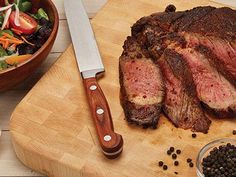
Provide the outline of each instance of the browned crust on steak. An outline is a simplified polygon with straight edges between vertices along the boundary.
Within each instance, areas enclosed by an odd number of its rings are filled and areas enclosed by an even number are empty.
[[[211,11],[204,16],[200,19],[183,29],[183,31],[196,33],[200,34],[204,36],[211,36],[218,37],[222,39],[225,39],[230,42],[236,39],[236,11],[227,7],[221,7],[223,8],[218,8]]]

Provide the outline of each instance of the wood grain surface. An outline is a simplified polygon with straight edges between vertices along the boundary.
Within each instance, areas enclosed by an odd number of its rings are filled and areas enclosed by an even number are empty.
[[[198,134],[196,139],[191,138],[191,132],[176,128],[162,115],[157,130],[147,129],[143,129],[139,127],[128,125],[124,119],[124,115],[119,100],[119,92],[118,59],[122,51],[122,46],[126,36],[130,34],[130,26],[138,19],[143,16],[159,11],[163,11],[168,3],[174,3],[178,10],[184,10],[200,5],[206,5],[221,6],[207,0],[195,1],[181,0],[160,2],[156,0],[110,0],[92,21],[93,27],[106,70],[106,75],[99,82],[109,103],[114,124],[115,130],[123,135],[124,141],[124,151],[120,158],[113,160],[109,160],[102,155],[98,141],[83,87],[82,80],[76,66],[74,52],[71,45],[66,51],[29,93],[17,107],[12,116],[10,125],[13,144],[17,155],[23,163],[31,168],[49,176],[62,177],[76,177],[80,176],[99,177],[119,177],[123,176],[132,177],[152,177],[156,176],[161,177],[169,177],[176,176],[173,172],[178,172],[179,176],[188,177],[196,177],[196,168],[189,168],[186,162],[187,158],[195,159],[200,148],[208,142],[219,138],[228,137],[233,137],[232,132],[236,124],[236,120],[214,120],[208,134]],[[166,155],[166,151],[171,145],[182,150],[182,154],[178,158],[180,164],[177,168],[173,166],[173,161],[170,157]],[[158,165],[158,160],[163,160],[169,167],[168,171],[163,171]]]

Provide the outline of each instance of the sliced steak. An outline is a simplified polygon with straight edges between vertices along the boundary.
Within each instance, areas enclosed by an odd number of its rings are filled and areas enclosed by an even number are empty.
[[[124,51],[120,59],[120,68],[121,102],[127,119],[138,124],[155,126],[158,120],[160,109],[164,95],[163,109],[168,118],[178,127],[206,133],[210,125],[210,121],[203,112],[201,103],[218,117],[236,117],[236,21],[236,11],[229,8],[217,8],[208,6],[204,7],[197,7],[193,9],[185,11],[175,12],[175,7],[169,6],[165,12],[152,14],[139,20],[132,26],[131,31],[132,36],[127,39],[124,46]],[[163,82],[161,76],[163,74]]]
[[[162,57],[158,62],[161,67],[166,88],[166,94],[163,106],[163,110],[169,119],[173,122],[175,126],[185,129],[192,129],[192,131],[196,131],[200,132],[207,133],[211,122],[205,115],[201,108],[200,102],[197,97],[196,91],[195,90],[195,86],[189,70],[186,64],[182,58],[183,57],[174,51],[175,50],[166,49]]]
[[[124,45],[124,51],[120,59],[120,79],[121,91],[120,98],[126,117],[129,122],[133,122],[145,126],[151,126],[155,128],[159,119],[161,111],[162,102],[164,97],[162,76],[159,67],[155,64],[153,62],[144,49],[141,49],[139,45],[134,38],[128,37]]]
[[[210,63],[205,55],[191,48],[187,48],[183,49],[179,48],[174,49],[183,56],[183,58],[187,63],[193,77],[193,80],[196,86],[197,95],[201,102],[203,102],[205,106],[213,112],[216,116],[221,118],[230,117],[236,117],[236,91],[233,85],[220,74]]]
[[[221,72],[230,80],[232,84],[236,87],[236,49],[227,41],[216,37],[202,36],[198,34],[190,33],[184,33],[184,36],[187,42],[187,46],[193,48],[200,45],[204,47],[208,52],[211,56],[210,58],[215,62],[216,66],[221,67],[217,69]]]

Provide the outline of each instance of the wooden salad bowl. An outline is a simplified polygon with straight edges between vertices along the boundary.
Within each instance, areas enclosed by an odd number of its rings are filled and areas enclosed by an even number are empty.
[[[54,4],[51,0],[31,0],[32,4],[33,2],[33,7],[40,7],[44,8],[47,13],[48,14],[50,19],[53,23],[53,29],[51,34],[47,41],[44,44],[38,51],[34,53],[30,59],[20,64],[16,67],[12,67],[2,71],[0,71],[0,91],[5,91],[10,88],[19,83],[25,79],[33,73],[43,62],[47,57],[50,52],[55,41],[55,39],[57,35],[59,23],[59,18],[57,10]]]

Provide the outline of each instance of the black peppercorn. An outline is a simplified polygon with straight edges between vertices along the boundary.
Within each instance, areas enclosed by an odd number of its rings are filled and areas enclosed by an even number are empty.
[[[177,155],[176,154],[172,154],[172,159],[176,159],[177,157]]]
[[[170,147],[169,151],[170,150],[172,152],[174,152],[175,148],[174,147]]]
[[[178,166],[179,164],[178,160],[177,162],[176,160],[174,163],[175,166]]]
[[[165,12],[169,13],[170,12],[175,12],[176,11],[176,7],[173,5],[171,4],[167,6],[165,10]]]
[[[163,170],[167,170],[168,168],[167,164],[166,166],[165,164],[163,167]]]
[[[236,135],[236,130],[233,130],[233,135]]]
[[[188,163],[192,162],[192,159],[188,158],[187,161]]]
[[[192,138],[196,138],[197,136],[194,132],[192,135]]]
[[[159,167],[162,167],[164,165],[163,161],[159,161],[158,165],[159,163]]]
[[[168,155],[171,155],[172,153],[169,149],[167,152]]]
[[[193,167],[194,165],[191,161],[189,164],[189,167]]]
[[[177,155],[178,154],[181,154],[181,150],[177,149],[179,150],[176,150]]]

